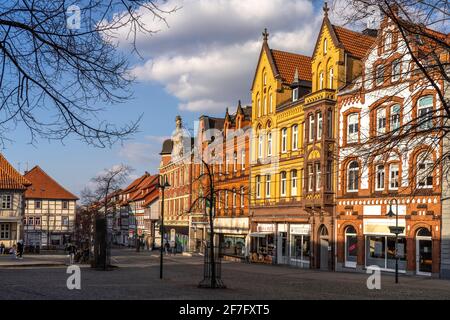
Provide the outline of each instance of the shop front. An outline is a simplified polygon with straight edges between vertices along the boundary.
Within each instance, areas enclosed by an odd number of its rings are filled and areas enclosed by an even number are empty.
[[[175,248],[177,253],[185,252],[189,250],[189,226],[173,225],[164,225],[164,243],[169,243],[171,250]]]
[[[266,224],[260,223],[256,225],[256,231],[250,234],[251,243],[250,254],[250,261],[257,263],[265,263],[270,264],[274,263],[276,255],[275,237],[276,231],[276,224]]]
[[[303,268],[310,268],[311,250],[311,226],[308,224],[291,224],[289,227],[289,238],[290,242],[289,249],[289,264],[295,266]]]
[[[245,259],[248,254],[249,240],[248,241],[249,225],[249,218],[216,218],[214,221],[215,234],[219,237],[215,239],[220,244],[221,248],[222,255],[228,257],[232,257],[240,259]],[[208,232],[209,234],[209,227]]]

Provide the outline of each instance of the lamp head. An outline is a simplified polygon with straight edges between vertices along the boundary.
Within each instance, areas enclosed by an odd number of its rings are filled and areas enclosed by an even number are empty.
[[[387,214],[388,217],[392,217],[391,218],[396,216],[397,215],[393,212],[392,208],[392,204],[391,206],[390,204],[389,211]]]

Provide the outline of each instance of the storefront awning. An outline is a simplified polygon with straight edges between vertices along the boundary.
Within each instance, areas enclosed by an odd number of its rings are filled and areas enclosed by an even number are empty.
[[[251,233],[250,236],[253,237],[258,237],[263,238],[267,236],[267,235],[274,234],[271,232],[253,232],[255,233]]]

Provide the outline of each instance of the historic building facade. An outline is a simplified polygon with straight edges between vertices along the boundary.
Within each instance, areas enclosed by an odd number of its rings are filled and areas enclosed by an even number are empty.
[[[304,137],[302,146],[304,155],[303,194],[304,209],[309,212],[311,229],[310,235],[312,243],[311,254],[312,267],[327,270],[334,270],[335,254],[334,248],[335,230],[335,189],[334,177],[336,170],[335,152],[336,148],[335,141],[337,135],[336,102],[336,94],[340,89],[359,75],[362,69],[362,58],[375,39],[370,32],[359,33],[338,26],[332,25],[328,17],[328,9],[325,5],[323,22],[316,43],[311,62],[312,80],[312,92],[304,98]]]
[[[417,72],[404,42],[400,41],[394,26],[386,17],[382,22],[377,39],[365,56],[362,75],[340,93],[338,99],[339,134],[338,151],[339,167],[337,172],[336,227],[337,249],[337,270],[361,270],[374,265],[385,271],[394,271],[397,254],[401,273],[438,276],[440,270],[440,249],[442,208],[441,203],[442,184],[441,167],[433,165],[442,155],[442,145],[438,138],[438,133],[430,129],[434,126],[432,117],[422,116],[428,113],[439,113],[440,106],[435,90],[424,81]],[[399,226],[404,228],[399,237],[397,248],[390,228],[396,225],[397,214]],[[393,214],[387,216],[391,209]]]
[[[23,240],[23,221],[25,214],[25,198],[24,194],[27,188],[31,185],[30,181],[22,176],[4,157],[1,153],[0,155],[0,238],[0,244],[2,244],[8,249],[15,245],[19,240]]]
[[[220,130],[220,138],[213,141],[209,147],[209,152],[217,153],[218,158],[222,161],[213,164],[214,170],[214,185],[217,190],[215,193],[215,214],[214,225],[215,231],[218,235],[217,242],[221,244],[223,250],[223,254],[227,256],[243,259],[247,256],[249,244],[249,199],[248,197],[249,191],[250,155],[251,107],[242,107],[240,101],[239,103],[236,112],[231,114],[226,110],[223,126]]]
[[[303,157],[302,143],[303,133],[303,97],[311,91],[311,59],[306,56],[270,49],[268,42],[268,34],[266,30],[263,35],[263,43],[252,87],[252,129],[250,195],[251,238],[250,259],[255,262],[289,264],[309,267],[309,216],[302,206],[301,180]]]
[[[189,210],[191,205],[192,193],[192,140],[188,131],[184,129],[181,117],[176,117],[176,128],[171,139],[165,140],[161,153],[161,161],[159,171],[160,175],[166,179],[170,186],[165,189],[164,200],[164,239],[173,245],[176,240],[178,249],[185,251],[192,250],[192,245],[190,242],[190,219]]]
[[[25,216],[23,221],[24,227],[24,241],[26,246],[61,247],[72,241],[74,237],[76,214],[76,202],[79,198],[65,189],[38,166],[25,173],[24,177],[33,184],[28,187],[25,193],[25,199],[26,203],[25,212]]]

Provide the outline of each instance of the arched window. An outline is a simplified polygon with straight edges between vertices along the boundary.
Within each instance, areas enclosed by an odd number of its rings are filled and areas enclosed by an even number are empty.
[[[353,161],[348,165],[347,182],[347,191],[350,192],[357,192],[359,187],[359,166],[357,161]]]
[[[347,116],[347,143],[353,143],[358,141],[359,125],[359,117],[358,113],[353,113]]]
[[[257,96],[257,107],[258,117],[262,116],[261,115],[262,110],[261,109],[261,100],[259,94]]]
[[[267,97],[268,96],[264,95],[264,115],[267,114]]]
[[[270,93],[270,96],[269,101],[270,99],[269,106],[269,112],[272,113],[273,111],[273,95],[274,94]]]
[[[281,179],[280,192],[281,196],[285,197],[286,196],[287,182],[287,175],[285,171],[284,171],[280,173]]]
[[[323,43],[323,47],[324,55],[328,54],[327,53],[327,48],[328,50],[327,45],[327,39],[325,38]]]
[[[232,205],[234,209],[236,208],[237,194],[235,189],[233,189],[233,192]]]
[[[357,233],[354,227],[352,226],[348,226],[345,230],[345,266],[351,268],[356,268],[357,260],[357,256],[358,252],[357,247]]]
[[[256,198],[259,199],[261,198],[261,176],[257,175],[259,176],[256,176]]]
[[[297,195],[297,188],[298,182],[297,184],[298,179],[297,174],[297,170],[292,170],[291,173],[291,195],[292,197],[296,197]]]
[[[420,228],[417,232],[417,237],[431,237],[432,235],[429,229],[425,228]]]
[[[267,84],[267,74],[268,73],[264,72],[263,77],[263,83],[265,87]]]
[[[329,88],[332,89],[333,89],[334,77],[334,73],[333,68],[330,68],[329,73]]]
[[[234,152],[233,157],[233,170],[236,174],[237,170],[238,162],[238,157],[237,152]]]
[[[390,130],[393,131],[398,131],[398,130],[400,127],[400,114],[401,106],[398,104],[394,104],[396,105],[391,106],[390,111]]]
[[[420,188],[432,188],[433,186],[433,174],[434,164],[430,156],[427,152],[422,152],[417,158],[417,187]]]
[[[260,132],[259,134],[258,141],[258,159],[262,159],[263,155],[263,136]]]
[[[433,98],[432,94],[427,96],[423,97],[418,100],[418,105],[417,120],[419,124],[419,129],[422,130],[426,130],[432,128],[433,106]]]
[[[245,204],[245,198],[244,187],[241,187],[240,190],[240,202],[241,208],[244,208]]]
[[[320,72],[319,81],[319,90],[322,90],[324,87],[324,75],[323,71]]]
[[[384,165],[377,165],[376,168],[376,173],[375,190],[378,191],[382,191],[384,190],[385,180],[385,169]]]
[[[294,125],[292,128],[292,150],[297,150],[298,148],[298,125]]]
[[[385,133],[386,131],[386,126],[387,122],[386,115],[386,109],[384,108],[378,108],[376,112],[376,117],[377,125],[376,129],[377,135],[381,135]]]

